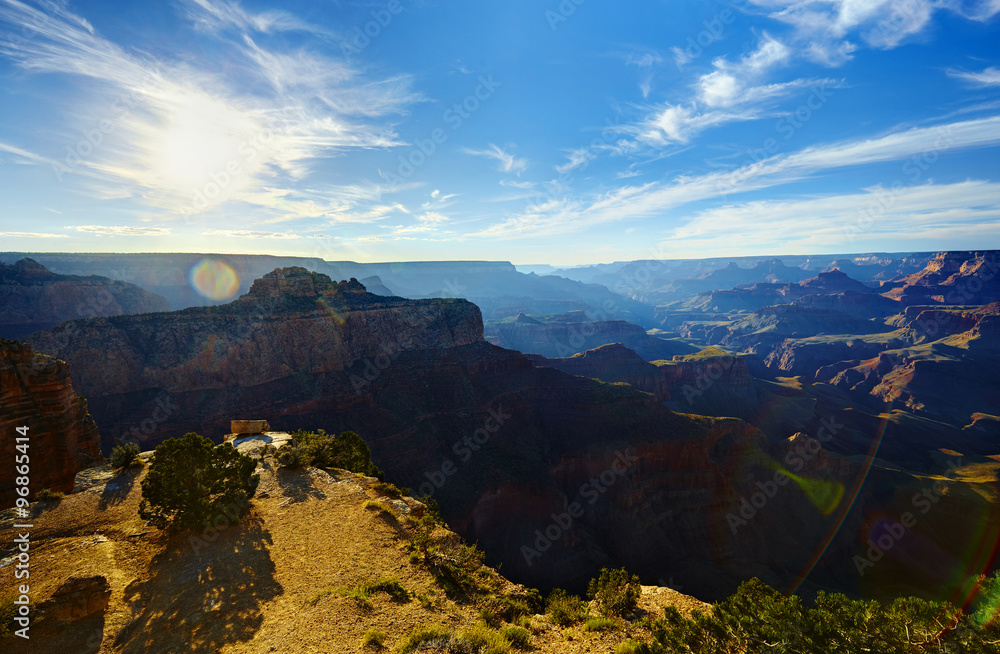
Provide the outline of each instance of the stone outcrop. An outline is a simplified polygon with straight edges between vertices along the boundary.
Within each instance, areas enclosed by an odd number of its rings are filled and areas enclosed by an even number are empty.
[[[54,274],[32,259],[24,258],[11,265],[0,263],[0,337],[17,338],[48,328],[67,320],[91,317],[169,311],[171,306],[165,299],[131,284],[95,276],[84,277]]]
[[[905,304],[918,304],[979,305],[1000,301],[1000,251],[980,252],[942,252],[929,262],[922,271],[882,285],[884,295]]]
[[[490,324],[486,332],[488,339],[501,347],[539,355],[546,357],[565,358],[611,343],[621,343],[647,361],[670,358],[675,355],[692,353],[697,349],[684,342],[649,335],[641,326],[622,320],[598,321],[587,320],[584,312],[573,312],[554,319],[543,321],[521,314],[512,320]]]
[[[568,358],[548,358],[533,354],[525,355],[536,365],[551,367],[573,375],[609,382],[627,383],[635,388],[652,394],[664,402],[678,401],[700,395],[711,386],[716,386],[712,394],[721,394],[724,387],[731,389],[747,389],[751,382],[745,358],[730,354],[716,348],[711,348],[696,355],[676,355],[671,359],[649,363],[619,342],[602,346]]]
[[[87,413],[87,402],[76,394],[70,380],[69,368],[63,361],[37,353],[28,346],[18,342],[0,340],[0,458],[11,463],[0,469],[0,507],[11,507],[15,500],[15,455],[22,454],[15,450],[18,427],[28,426],[30,469],[30,489],[34,494],[43,489],[68,493],[72,491],[76,472],[100,457],[99,439],[96,425]]]
[[[194,307],[177,312],[71,321],[31,337],[38,349],[69,362],[75,386],[91,400],[91,410],[103,430],[106,451],[119,435],[152,447],[180,424],[184,430],[220,432],[228,427],[233,411],[226,411],[224,418],[207,405],[180,413],[172,398],[181,393],[202,392],[206,398],[221,390],[253,388],[277,380],[301,379],[303,375],[340,371],[359,361],[367,364],[357,377],[362,383],[407,349],[448,347],[482,341],[482,322],[478,307],[464,300],[440,299],[414,301],[369,295],[357,280],[334,282],[327,276],[296,267],[274,271],[256,281],[248,293],[227,305],[215,307]],[[253,405],[245,410],[251,415],[258,413]]]
[[[58,587],[49,599],[38,605],[37,609],[46,619],[61,623],[70,623],[103,614],[108,606],[112,590],[105,576],[93,576],[91,577],[70,577]]]

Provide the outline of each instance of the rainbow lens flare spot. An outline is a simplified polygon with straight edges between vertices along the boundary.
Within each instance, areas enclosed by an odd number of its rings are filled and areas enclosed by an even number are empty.
[[[239,291],[239,276],[231,266],[223,261],[205,258],[192,266],[189,274],[190,282],[197,292],[203,296],[215,300],[226,300],[231,298]]]

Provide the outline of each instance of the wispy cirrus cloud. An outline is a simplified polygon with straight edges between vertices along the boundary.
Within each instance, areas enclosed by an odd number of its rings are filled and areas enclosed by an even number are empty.
[[[891,49],[924,31],[938,10],[949,11],[971,20],[987,21],[1000,11],[1000,2],[992,0],[966,2],[929,0],[909,0],[902,2],[891,0],[750,0],[751,3],[768,11],[770,16],[793,27],[795,43],[802,52],[813,60],[826,65],[839,65],[850,59],[861,46],[882,49]]]
[[[793,55],[793,49],[765,32],[754,49],[734,61],[724,57],[714,59],[711,72],[700,74],[692,85],[693,93],[689,101],[678,103],[664,103],[650,108],[646,117],[637,124],[625,126],[620,130],[635,139],[636,143],[660,148],[672,144],[686,144],[706,130],[728,124],[756,120],[775,113],[771,106],[774,102],[803,90],[818,86],[838,86],[836,80],[799,78],[783,82],[768,82],[774,70],[787,64]]]
[[[311,25],[282,10],[272,10],[254,13],[243,8],[238,2],[226,0],[184,0],[187,16],[198,28],[214,32],[226,29],[234,29],[240,31],[254,31],[264,33],[288,31],[302,31],[320,34],[326,34],[323,30],[318,29],[315,25]]]
[[[86,117],[80,127],[91,127],[103,120],[115,126],[98,144],[68,164],[23,152],[16,144],[6,144],[5,152],[20,155],[22,164],[59,165],[92,197],[130,198],[171,215],[197,214],[233,202],[251,205],[280,217],[342,210],[337,198],[316,197],[276,206],[273,200],[311,174],[318,163],[354,150],[387,148],[402,144],[387,116],[404,114],[410,105],[421,100],[404,76],[378,80],[369,78],[338,61],[301,49],[273,49],[257,43],[251,35],[293,30],[315,32],[284,11],[248,12],[237,3],[218,0],[191,0],[183,4],[187,17],[204,31],[201,38],[214,39],[212,60],[200,60],[196,68],[188,58],[167,51],[159,55],[121,46],[100,35],[86,19],[71,12],[63,3],[47,2],[36,6],[15,0],[0,0],[0,27],[30,26],[32,38],[0,41],[0,53],[29,73],[74,75],[99,81],[106,94],[105,112]],[[234,40],[216,33],[229,30],[242,34]],[[66,145],[55,140],[51,149],[62,152]],[[78,139],[69,128],[65,141],[75,143]]]
[[[498,162],[498,170],[507,173],[512,173],[519,174],[527,169],[528,163],[526,159],[516,157],[502,148],[494,144],[490,143],[488,148],[480,149],[464,148],[463,150],[466,154],[494,159]]]
[[[742,167],[696,176],[680,177],[670,182],[653,182],[639,186],[624,186],[584,199],[557,199],[538,205],[478,232],[474,236],[498,238],[522,238],[567,233],[598,224],[651,217],[693,202],[715,199],[745,192],[780,186],[832,169],[901,160],[914,156],[973,148],[1000,145],[1000,115],[986,118],[951,123],[930,127],[918,127],[863,139],[855,139],[806,148],[790,154],[778,155]]]
[[[291,231],[281,232],[273,232],[239,229],[214,229],[202,232],[202,236],[233,238],[279,240],[300,239],[306,236]]]
[[[976,86],[986,87],[993,86],[1000,86],[1000,68],[996,67],[988,67],[981,71],[977,72],[958,71],[950,68],[946,73],[951,77],[957,78],[970,83]]]
[[[696,213],[673,231],[662,245],[676,252],[694,249],[718,248],[721,240],[739,244],[740,248],[760,251],[777,248],[790,252],[848,251],[865,243],[895,243],[902,239],[918,240],[933,239],[943,243],[949,239],[971,237],[1000,227],[1000,183],[976,180],[942,185],[930,183],[893,189],[876,186],[857,193],[774,201],[759,201],[723,206]]]
[[[11,238],[67,238],[67,234],[40,233],[33,232],[0,232],[0,237]]]
[[[77,226],[68,226],[65,228],[80,232],[106,236],[135,236],[150,237],[169,236],[172,232],[170,228],[157,227],[135,226],[120,225],[116,226],[90,225],[79,225]]]

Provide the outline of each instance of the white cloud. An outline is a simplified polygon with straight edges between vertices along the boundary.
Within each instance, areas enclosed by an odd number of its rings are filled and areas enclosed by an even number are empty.
[[[41,233],[29,232],[0,232],[0,237],[11,238],[67,238],[68,236],[64,234]]]
[[[491,143],[487,149],[476,149],[464,148],[463,151],[467,154],[495,159],[499,162],[498,169],[503,172],[519,174],[527,168],[528,163],[526,159],[519,159],[498,146]]]
[[[722,206],[697,213],[673,231],[662,245],[676,251],[718,246],[720,240],[740,244],[741,248],[758,251],[780,247],[785,251],[849,250],[862,242],[899,243],[900,239],[944,241],[951,238],[993,231],[1000,225],[1000,184],[986,181],[968,181],[944,185],[927,184],[892,188],[874,187],[859,193],[779,201],[762,201]]]
[[[590,149],[586,148],[577,148],[567,152],[567,163],[555,167],[555,170],[561,174],[577,169],[586,165],[595,158]]]
[[[767,83],[766,78],[777,68],[788,62],[792,55],[792,49],[765,33],[754,50],[735,61],[719,57],[712,63],[713,71],[700,75],[694,85],[694,96],[689,103],[668,103],[654,107],[649,115],[637,125],[625,127],[621,131],[632,136],[639,143],[656,147],[679,143],[687,143],[703,131],[730,123],[755,120],[774,113],[766,109],[774,101],[811,87],[839,85],[837,81],[828,79],[798,79],[777,83]]]
[[[779,41],[765,34],[757,49],[734,63],[722,58],[714,60],[713,65],[716,70],[701,77],[697,83],[698,99],[708,107],[730,107],[734,105],[757,101],[780,94],[782,87],[797,88],[802,85],[803,80],[785,85],[771,85],[777,87],[768,92],[757,91],[753,84],[776,67],[788,61],[792,51]]]
[[[72,229],[80,232],[108,236],[137,236],[150,237],[167,236],[172,233],[171,229],[159,227],[127,226],[112,226],[90,225],[84,225],[82,226],[67,226],[66,229]]]
[[[757,113],[752,111],[734,112],[714,111],[700,112],[693,106],[668,105],[661,109],[636,130],[640,140],[653,145],[660,146],[670,143],[685,143],[704,130],[728,123],[756,119]]]
[[[656,182],[638,186],[624,186],[586,200],[559,200],[539,205],[483,230],[475,235],[502,238],[516,238],[565,233],[604,223],[662,215],[666,211],[694,202],[783,185],[827,170],[890,161],[900,161],[914,156],[937,159],[943,152],[970,148],[1000,145],[1000,115],[931,127],[920,127],[876,137],[844,141],[808,148],[786,155],[778,155],[726,172],[715,172],[699,176],[680,177],[669,183]],[[911,168],[904,165],[900,174],[903,180],[919,179],[927,173],[915,165]]]
[[[27,24],[35,31],[32,38],[0,41],[0,52],[28,72],[61,74],[97,80],[92,87],[105,93],[105,114],[89,117],[88,124],[67,127],[66,140],[103,119],[114,128],[68,171],[80,176],[83,189],[94,197],[130,198],[173,214],[198,213],[232,202],[256,205],[280,218],[329,209],[331,198],[322,198],[315,206],[305,203],[275,206],[271,200],[293,192],[282,189],[306,178],[320,161],[357,149],[386,148],[402,144],[386,117],[404,112],[421,97],[409,91],[409,78],[369,79],[340,63],[305,50],[274,51],[257,44],[247,33],[308,29],[285,12],[248,13],[237,3],[219,0],[189,0],[188,15],[211,33],[230,28],[244,32],[243,39],[220,38],[212,58],[203,59],[196,69],[170,51],[165,56],[128,51],[100,35],[85,19],[72,13],[62,3],[46,3],[46,12],[14,0],[0,0],[0,28],[17,29]],[[54,164],[10,145],[0,149],[19,158],[19,163]]]
[[[210,236],[232,238],[265,239],[276,239],[283,240],[303,238],[303,235],[288,231],[283,233],[279,232],[272,232],[238,229],[231,230],[225,229],[215,229],[202,232],[202,236]]]
[[[966,81],[978,86],[1000,86],[1000,68],[994,67],[989,67],[979,72],[968,72],[949,69],[947,72],[949,76]]]
[[[303,31],[324,34],[314,26],[303,22],[286,12],[279,10],[273,10],[257,13],[247,11],[238,2],[222,0],[184,0],[188,6],[187,16],[198,27],[212,32],[230,28],[242,31],[253,31],[265,33],[287,31]]]
[[[429,211],[417,216],[417,220],[421,223],[429,225],[438,225],[449,221],[448,217],[440,213],[432,211]]]
[[[749,0],[754,4],[769,11],[771,17],[791,25],[795,31],[794,40],[811,59],[827,65],[838,65],[849,59],[859,46],[855,41],[860,41],[869,47],[884,49],[893,49],[909,38],[921,34],[930,23],[934,13],[940,9],[949,10],[971,20],[985,21],[1000,12],[1000,2],[994,0],[965,2],[961,0],[908,0],[901,2],[894,0]]]

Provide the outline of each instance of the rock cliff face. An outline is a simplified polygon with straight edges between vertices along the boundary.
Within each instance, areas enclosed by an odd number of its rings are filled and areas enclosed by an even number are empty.
[[[480,314],[474,305],[460,300],[400,300],[371,296],[355,281],[337,283],[302,269],[283,269],[258,280],[247,295],[228,305],[147,316],[132,316],[71,322],[37,336],[36,343],[73,361],[75,382],[89,395],[97,422],[111,435],[142,440],[144,448],[191,429],[218,438],[227,432],[232,418],[252,415],[267,419],[273,429],[323,428],[329,431],[355,430],[369,441],[375,462],[399,483],[437,498],[451,525],[527,583],[580,586],[604,565],[627,565],[653,579],[675,575],[696,584],[698,567],[717,564],[733,544],[702,550],[700,538],[725,538],[724,510],[746,491],[739,470],[757,460],[763,436],[749,425],[734,419],[693,418],[672,413],[655,397],[624,385],[610,385],[534,365],[523,355],[484,343]],[[721,571],[710,585],[720,594],[731,590],[738,580],[735,568]],[[573,523],[549,528],[553,517],[573,508]],[[537,542],[536,531],[552,535],[554,528],[566,533],[549,544]],[[664,558],[665,550],[674,559],[694,559],[698,565],[675,566]],[[546,551],[542,563],[524,550]]]
[[[647,361],[670,358],[675,355],[692,353],[697,349],[684,342],[651,336],[640,326],[623,320],[599,321],[587,320],[583,311],[563,315],[551,320],[543,321],[521,314],[512,320],[491,323],[486,331],[487,339],[501,347],[548,357],[566,358],[611,343],[621,343]]]
[[[25,344],[0,339],[0,457],[9,464],[0,469],[0,509],[12,506],[15,500],[15,456],[22,453],[15,450],[18,427],[28,426],[30,469],[30,490],[34,493],[46,488],[62,492],[72,491],[77,471],[100,457],[99,439],[96,425],[87,412],[87,402],[76,394],[70,382],[69,369],[64,362],[35,352]]]
[[[165,310],[224,303],[230,301],[207,298],[196,291],[191,282],[191,270],[204,260],[220,263],[232,270],[240,293],[245,293],[254,280],[276,268],[297,266],[335,276],[341,275],[336,267],[319,258],[287,257],[264,255],[217,255],[181,253],[0,253],[0,260],[10,263],[27,256],[57,273],[67,275],[97,275],[133,284],[165,298],[170,303]]]
[[[926,304],[930,303],[976,305],[1000,301],[1000,254],[996,251],[981,252],[941,252],[922,271],[883,284],[885,296],[907,304]]]
[[[635,388],[652,394],[664,402],[677,401],[701,394],[706,387],[719,385],[712,393],[720,394],[724,387],[746,389],[750,384],[750,377],[745,358],[729,354],[717,348],[711,348],[700,355],[676,356],[671,360],[657,361],[655,365],[646,361],[636,353],[619,343],[613,343],[567,358],[549,358],[531,354],[526,356],[536,365],[551,367],[576,376],[598,379],[602,381],[627,383]]]
[[[227,305],[161,314],[72,321],[36,336],[38,346],[71,361],[76,388],[88,395],[95,420],[112,437],[136,438],[149,448],[164,438],[195,430],[219,441],[234,418],[265,418],[275,431],[324,428],[329,432],[355,430],[369,442],[374,462],[395,482],[437,499],[449,524],[471,542],[477,542],[510,577],[533,586],[568,586],[577,590],[602,567],[628,567],[650,580],[672,580],[711,599],[727,594],[750,574],[781,587],[793,587],[817,560],[824,586],[851,591],[858,582],[851,561],[867,516],[906,508],[907,494],[887,503],[883,491],[922,483],[899,471],[868,471],[865,458],[842,459],[836,451],[867,452],[878,433],[878,418],[852,411],[818,414],[805,405],[802,431],[817,435],[821,418],[866,423],[841,429],[826,455],[803,454],[810,441],[779,430],[767,435],[742,420],[688,415],[671,411],[658,397],[623,384],[608,384],[533,364],[525,355],[485,343],[479,309],[463,300],[406,300],[373,296],[355,281],[336,283],[322,275],[294,268],[275,271],[256,282],[247,295]],[[695,357],[660,375],[681,384],[707,376],[706,396],[718,389],[735,389],[724,401],[740,396],[745,370],[732,363],[725,382],[713,378],[710,357]],[[888,433],[886,444],[909,450],[910,423]],[[866,479],[881,478],[856,497],[838,493]],[[797,477],[778,491],[775,473],[789,468]],[[762,408],[782,415],[794,399]],[[965,507],[952,504],[945,517],[971,514]],[[614,348],[609,358],[637,362]],[[929,429],[934,447],[940,447],[940,433]],[[947,547],[956,552],[969,544],[965,539]]]
[[[33,260],[24,258],[11,265],[0,264],[0,338],[20,338],[37,331],[51,327],[66,320],[90,317],[169,311],[171,306],[165,299],[131,284],[97,276],[84,277],[54,274]]]
[[[255,282],[249,292],[230,304],[216,307],[194,307],[177,312],[72,321],[31,337],[39,350],[65,359],[70,365],[76,387],[92,400],[92,412],[103,430],[105,451],[118,436],[152,445],[175,433],[178,425],[214,432],[216,423],[232,418],[221,397],[235,389],[255,388],[272,381],[342,370],[360,360],[371,366],[360,371],[359,384],[408,348],[442,348],[482,341],[481,316],[476,306],[464,300],[407,300],[370,295],[358,281],[333,283],[328,276],[293,267],[274,271]],[[180,407],[171,399],[182,393],[201,393],[204,402],[217,402],[222,406]]]

